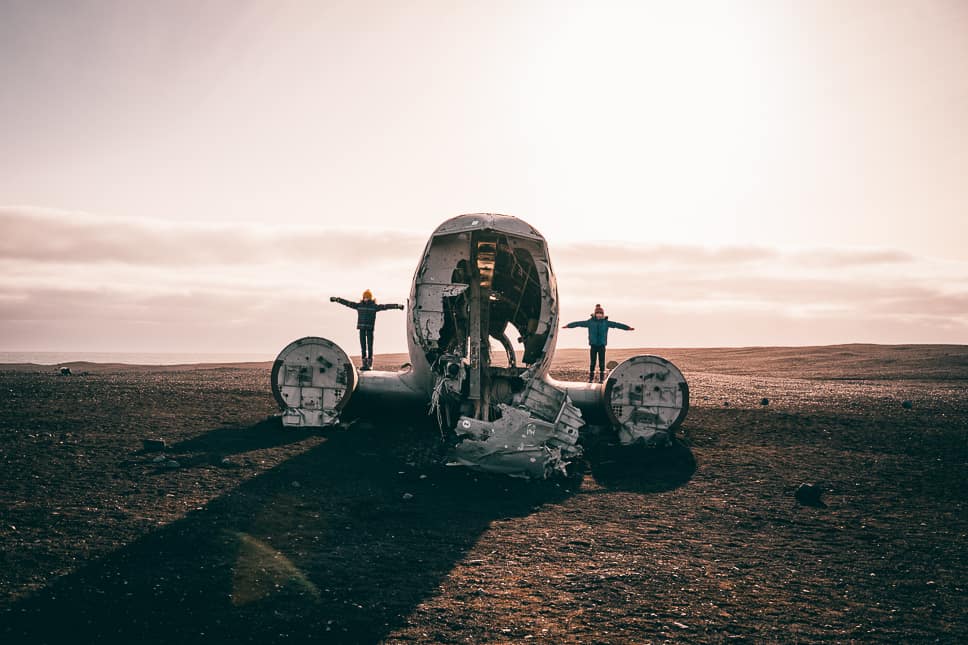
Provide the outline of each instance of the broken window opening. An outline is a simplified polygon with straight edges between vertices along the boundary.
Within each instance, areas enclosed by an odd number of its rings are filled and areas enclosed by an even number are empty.
[[[428,354],[428,359],[432,364],[440,354],[446,354],[457,355],[463,358],[467,356],[468,320],[469,308],[467,290],[453,296],[444,296],[442,300],[443,322],[438,339],[437,347],[439,348],[438,355],[432,356]],[[466,260],[460,260],[452,273],[451,284],[469,284],[469,273]]]
[[[540,322],[542,306],[542,288],[536,264],[532,254],[523,248],[517,248],[508,254],[509,268],[506,278],[502,273],[502,280],[496,281],[502,289],[506,283],[511,285],[509,299],[514,302],[514,308],[507,318],[518,332],[518,342],[523,345],[523,354],[522,361],[526,366],[540,361],[543,357],[547,333],[535,334]]]

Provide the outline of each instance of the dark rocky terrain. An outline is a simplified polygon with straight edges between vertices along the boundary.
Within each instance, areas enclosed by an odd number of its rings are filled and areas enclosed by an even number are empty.
[[[447,642],[645,643],[652,642],[968,642],[968,346],[849,346],[838,347],[610,351],[609,359],[654,352],[676,362],[689,379],[693,405],[673,450],[622,451],[591,442],[583,472],[566,481],[532,482],[490,477],[438,465],[438,432],[424,421],[364,422],[320,432],[282,430],[268,386],[269,364],[162,367],[71,364],[71,377],[44,366],[0,365],[0,643]],[[565,349],[556,356],[555,377],[581,379],[586,353]],[[800,506],[793,493],[803,481],[821,485],[825,506]],[[164,452],[144,451],[144,439],[164,439]],[[376,368],[395,368],[405,357],[386,355]]]

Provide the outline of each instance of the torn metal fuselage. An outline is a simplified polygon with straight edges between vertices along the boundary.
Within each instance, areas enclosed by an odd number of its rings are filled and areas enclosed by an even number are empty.
[[[408,339],[414,374],[423,375],[422,389],[432,392],[430,406],[442,429],[453,429],[459,441],[453,448],[452,463],[484,470],[531,477],[544,477],[555,471],[563,472],[570,461],[582,453],[576,439],[583,420],[565,390],[543,381],[555,350],[558,315],[557,289],[545,239],[527,223],[509,216],[478,214],[455,217],[438,227],[427,244],[413,282],[409,302]]]
[[[681,373],[669,362],[654,356],[635,356],[613,370],[605,384],[559,382],[548,375],[559,330],[557,286],[545,239],[525,221],[506,215],[474,214],[450,218],[435,230],[421,255],[408,300],[407,329],[410,366],[398,372],[358,371],[343,350],[326,339],[308,336],[284,348],[273,368],[272,387],[286,426],[321,426],[335,424],[352,396],[354,408],[375,410],[411,404],[428,408],[442,430],[455,438],[448,463],[514,476],[540,478],[565,471],[568,464],[580,456],[579,431],[584,424],[583,411],[613,425],[620,443],[667,444],[688,410],[688,388]]]

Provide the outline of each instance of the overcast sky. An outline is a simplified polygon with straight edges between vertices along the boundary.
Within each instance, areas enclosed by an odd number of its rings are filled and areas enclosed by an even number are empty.
[[[637,328],[609,339],[617,346],[801,345],[855,342],[968,343],[968,5],[961,0],[656,2],[454,1],[381,2],[0,0],[0,350],[236,352],[274,354],[291,340],[321,334],[356,352],[353,312],[327,302],[331,294],[354,299],[367,287],[383,302],[404,302],[425,239],[440,221],[465,212],[496,212],[521,216],[547,236],[557,273],[564,320],[583,318],[600,301],[612,317]],[[403,313],[386,312],[378,320],[377,351],[404,351]],[[583,346],[580,332],[564,332],[560,346]]]

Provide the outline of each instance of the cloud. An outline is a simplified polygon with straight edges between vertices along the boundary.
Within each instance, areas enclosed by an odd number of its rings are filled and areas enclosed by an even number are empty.
[[[293,339],[313,335],[325,335],[352,352],[356,344],[355,313],[329,302],[318,293],[276,292],[261,289],[227,291],[201,288],[185,292],[133,294],[106,287],[83,290],[40,289],[19,293],[0,291],[0,335],[4,350],[160,352],[232,352],[261,353],[270,358]],[[381,314],[378,346],[383,352],[406,345],[402,312]]]
[[[391,264],[401,261],[413,262],[426,237],[404,232],[365,232],[324,228],[266,227],[251,225],[197,225],[189,223],[172,224],[148,219],[102,217],[84,213],[21,207],[0,207],[0,259],[82,264],[109,263],[144,266],[191,266],[286,263],[343,263],[363,260],[374,263]]]
[[[823,250],[803,251],[791,255],[800,264],[804,266],[816,266],[840,268],[879,265],[902,264],[914,262],[915,258],[909,254],[895,250],[876,250],[864,249],[844,250],[822,249]]]
[[[636,264],[675,269],[685,266],[696,268],[703,267],[732,267],[762,264],[782,260],[790,264],[806,267],[856,267],[876,265],[903,264],[915,261],[911,255],[897,250],[873,249],[817,249],[788,251],[751,245],[715,247],[680,245],[630,245],[618,243],[584,243],[563,245],[552,250],[555,262],[563,261],[570,264],[591,264],[599,266],[627,266]]]
[[[925,290],[922,294],[890,299],[882,299],[872,305],[871,311],[876,313],[897,314],[924,318],[935,317],[968,318],[968,293],[944,294]]]
[[[822,303],[848,305],[859,303],[891,301],[913,301],[946,296],[944,289],[931,287],[927,281],[870,281],[863,277],[830,275],[818,277],[748,273],[740,272],[728,275],[704,274],[700,272],[658,276],[646,271],[632,275],[621,272],[608,272],[592,275],[568,271],[559,276],[559,283],[565,283],[568,290],[583,293],[620,290],[630,298],[678,303],[696,303],[726,301],[759,302],[770,304]]]
[[[572,262],[556,261],[563,319],[584,318],[593,303],[602,302],[614,318],[643,329],[658,344],[726,345],[801,344],[852,342],[968,342],[968,263],[930,260],[892,249],[776,249],[749,247],[711,249],[683,246],[633,249],[629,246],[595,244],[592,253],[583,253],[581,245],[572,246],[567,256]],[[615,340],[628,346],[644,344],[623,334]]]
[[[599,266],[606,265],[634,266],[639,265],[658,265],[667,264],[677,266],[685,265],[694,266],[734,265],[738,263],[752,263],[773,258],[778,254],[775,250],[754,246],[711,248],[681,245],[628,245],[617,243],[591,243],[559,245],[552,249],[553,262],[579,265],[590,264]]]
[[[330,294],[355,298],[363,288],[372,288],[383,302],[405,302],[422,248],[430,232],[369,232],[360,230],[236,225],[205,226],[140,219],[122,219],[41,209],[0,207],[0,335],[7,350],[240,351],[272,352],[303,335],[324,335],[353,351],[356,342],[351,312],[328,302]],[[593,304],[601,301],[614,318],[633,325],[640,331],[617,335],[613,342],[626,346],[691,346],[865,342],[968,342],[968,266],[963,262],[938,262],[890,249],[779,249],[751,246],[714,248],[680,245],[634,246],[596,242],[555,246],[551,241],[551,255],[557,272],[562,319],[584,319]],[[404,316],[386,315],[377,341],[382,351],[405,351]],[[561,346],[581,345],[581,335],[565,334]]]

